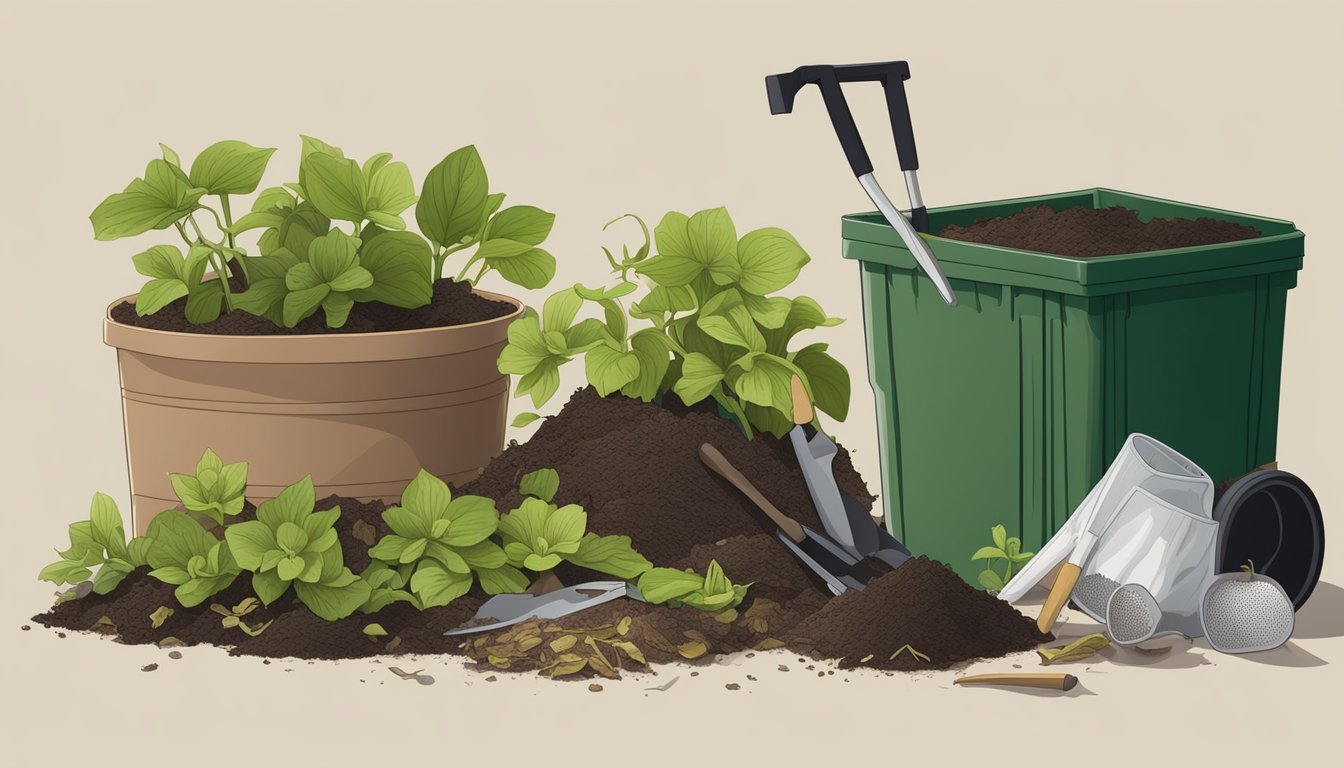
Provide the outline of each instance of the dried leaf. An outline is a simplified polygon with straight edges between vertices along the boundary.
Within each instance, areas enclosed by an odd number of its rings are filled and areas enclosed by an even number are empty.
[[[705,655],[708,651],[708,647],[706,643],[698,640],[693,640],[678,645],[676,651],[683,657],[687,659],[695,659]]]
[[[716,621],[727,624],[736,620],[738,616],[738,611],[734,608],[728,608],[713,614]]]
[[[632,623],[631,617],[627,616],[622,618],[621,618],[617,625],[617,634],[620,636],[625,636],[628,632]]]
[[[418,675],[420,671],[412,672],[407,672],[396,666],[389,666],[388,670],[394,674],[404,679],[412,678]]]
[[[150,619],[152,628],[156,629],[161,627],[165,621],[174,614],[174,609],[166,606],[159,606],[155,611],[150,614]]]
[[[250,613],[260,606],[260,601],[254,597],[248,597],[243,599],[240,603],[233,607],[232,611],[233,615],[240,616],[244,616]]]
[[[565,653],[558,656],[556,661],[542,668],[542,672],[553,678],[576,673],[583,670],[588,664],[588,659],[572,653]]]
[[[874,654],[870,653],[860,659],[860,663],[865,663],[869,661],[874,658]]]
[[[754,650],[762,651],[766,651],[784,647],[785,643],[777,638],[767,637],[753,647]]]
[[[399,635],[394,637],[385,645],[384,650],[387,652],[393,652],[402,642],[401,636]]]
[[[644,626],[642,634],[645,643],[665,653],[671,653],[676,652],[676,648],[666,636],[651,626]]]
[[[254,626],[250,626],[238,619],[238,626],[243,632],[252,637],[256,637],[266,630],[273,623],[273,619],[260,625]]]
[[[224,628],[233,628],[239,626],[241,620],[237,617],[232,615],[227,615],[222,618],[221,623]]]
[[[1103,633],[1092,633],[1061,647],[1044,649],[1038,649],[1037,653],[1041,656],[1041,665],[1049,665],[1057,663],[1066,663],[1084,659],[1105,648],[1109,645],[1109,640]]]
[[[90,629],[94,632],[102,634],[114,635],[118,633],[118,629],[114,622],[107,616],[101,616]]]
[[[632,642],[628,641],[614,641],[608,643],[613,647],[622,651],[631,659],[641,664],[647,665],[647,660],[640,648]]]
[[[543,640],[538,636],[529,636],[517,640],[517,647],[521,654],[525,654],[532,649],[542,644]]]
[[[209,607],[210,610],[222,616],[229,617],[234,615],[229,609],[217,603],[212,603]]]
[[[579,639],[574,635],[564,635],[556,638],[549,643],[549,647],[556,653],[561,653],[567,651],[575,646]]]
[[[157,643],[158,646],[162,648],[175,647],[181,647],[186,645],[182,640],[174,636],[170,636],[160,639]]]
[[[370,623],[363,628],[363,634],[372,638],[385,636],[389,633],[379,623]]]
[[[778,604],[768,599],[758,598],[753,602],[752,606],[745,611],[746,626],[753,632],[760,634],[766,634],[769,630],[769,621],[777,615],[780,611]]]
[[[506,656],[494,655],[492,654],[487,656],[487,662],[494,667],[501,669],[509,669],[512,664],[512,659]]]
[[[356,520],[352,527],[352,536],[357,540],[364,543],[367,547],[372,547],[376,544],[377,538],[377,531],[376,527],[363,520]]]

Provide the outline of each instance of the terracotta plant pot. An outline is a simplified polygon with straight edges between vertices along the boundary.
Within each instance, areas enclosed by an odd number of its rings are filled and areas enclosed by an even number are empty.
[[[497,370],[496,360],[507,340],[507,326],[524,311],[517,299],[481,291],[480,295],[515,305],[512,314],[472,324],[394,332],[276,336],[229,336],[158,331],[121,324],[111,319],[111,309],[134,295],[110,304],[104,326],[104,342],[117,349],[135,532],[142,534],[155,514],[178,505],[168,473],[192,473],[203,450],[211,448],[225,461],[249,461],[248,499],[256,503],[273,497],[286,486],[311,473],[318,498],[328,494],[393,501],[421,468],[457,486],[479,474],[486,463],[503,449],[509,380]]]

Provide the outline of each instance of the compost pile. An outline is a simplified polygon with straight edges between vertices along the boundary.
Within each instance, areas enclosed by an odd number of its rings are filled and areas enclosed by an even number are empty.
[[[1078,206],[1057,212],[1044,204],[1026,208],[1007,217],[980,218],[968,226],[951,225],[940,231],[938,237],[1070,257],[1095,257],[1215,244],[1259,237],[1260,233],[1252,227],[1203,217],[1194,220],[1154,218],[1144,223],[1135,210],[1119,206],[1097,209]]]
[[[191,324],[185,317],[186,297],[178,299],[152,315],[138,316],[133,302],[122,302],[111,310],[112,319],[120,324],[162,331],[219,335],[281,335],[386,332],[461,325],[502,317],[515,311],[515,307],[507,302],[494,300],[474,292],[470,284],[444,278],[435,281],[431,303],[419,308],[405,309],[377,302],[357,302],[351,309],[346,323],[337,329],[328,327],[321,312],[307,317],[292,328],[277,326],[269,320],[243,311],[229,312],[206,324]],[[246,286],[234,279],[234,290],[242,290]]]
[[[559,470],[556,504],[580,503],[588,512],[588,530],[602,535],[630,535],[634,547],[657,565],[704,570],[714,559],[735,583],[752,585],[737,611],[721,613],[619,600],[553,621],[530,621],[494,632],[445,639],[441,634],[468,621],[486,597],[478,588],[446,606],[419,611],[407,603],[395,603],[374,614],[326,622],[287,596],[267,607],[256,603],[246,576],[198,608],[184,609],[173,599],[172,588],[137,569],[109,596],[91,595],[63,602],[34,620],[47,626],[115,635],[124,643],[229,645],[233,655],[335,659],[391,654],[461,654],[486,670],[535,671],[554,676],[612,676],[653,663],[710,660],[717,654],[788,647],[821,658],[841,659],[844,666],[872,666],[887,669],[941,669],[975,658],[1028,650],[1043,640],[1034,623],[1003,602],[968,585],[943,564],[920,557],[874,579],[865,590],[832,598],[774,537],[774,525],[735,489],[701,464],[697,452],[703,441],[714,444],[786,514],[815,529],[822,528],[789,443],[763,435],[748,441],[735,425],[702,408],[646,403],[617,396],[601,398],[590,388],[577,391],[559,415],[546,419],[528,443],[511,445],[460,492],[491,497],[503,511],[520,503],[517,487],[521,475],[545,466]],[[390,530],[379,516],[386,504],[328,497],[315,508],[342,507],[336,529],[348,566],[357,573],[369,564],[368,548]],[[840,489],[870,507],[874,500],[842,447],[833,464]],[[609,577],[563,563],[555,572],[567,584]],[[386,634],[366,633],[375,622]],[[239,518],[255,514],[250,503]]]

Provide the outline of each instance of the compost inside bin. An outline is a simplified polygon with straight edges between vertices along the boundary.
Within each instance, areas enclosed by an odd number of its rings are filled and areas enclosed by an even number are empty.
[[[1094,257],[1136,253],[1214,244],[1254,238],[1261,234],[1252,227],[1205,217],[1196,219],[1172,218],[1155,218],[1142,222],[1137,211],[1120,206],[1095,209],[1079,206],[1057,211],[1045,205],[1035,205],[1008,216],[979,218],[969,226],[949,225],[937,233],[939,237],[963,241],[1071,257]]]
[[[124,642],[228,645],[234,655],[335,659],[411,653],[463,655],[485,669],[580,677],[643,668],[647,663],[704,661],[724,653],[791,647],[819,658],[840,658],[846,666],[865,665],[893,669],[942,669],[970,659],[1029,649],[1042,639],[1033,622],[1003,602],[965,583],[943,564],[920,557],[874,579],[865,590],[833,599],[774,536],[774,526],[743,496],[699,463],[698,445],[711,441],[782,511],[810,527],[821,528],[790,445],[764,434],[748,441],[734,424],[703,408],[686,408],[672,397],[664,406],[616,396],[601,398],[590,388],[578,391],[558,415],[545,420],[528,443],[511,445],[460,492],[492,497],[503,512],[519,503],[517,484],[523,473],[548,466],[559,471],[558,504],[581,503],[588,512],[588,530],[601,534],[623,534],[656,565],[703,570],[714,559],[735,583],[752,585],[734,616],[622,599],[550,622],[531,621],[493,632],[446,639],[441,633],[467,622],[485,598],[479,586],[446,606],[419,611],[407,603],[395,603],[375,613],[326,622],[286,595],[268,607],[245,603],[253,594],[247,574],[203,605],[185,609],[173,598],[173,587],[136,570],[112,593],[69,600],[34,619],[47,626],[117,635]],[[369,564],[368,547],[390,531],[380,516],[385,504],[330,497],[317,503],[317,510],[339,504],[343,512],[335,527],[348,565],[358,572]],[[844,491],[870,507],[874,500],[842,447],[834,462],[837,481]],[[610,577],[566,564],[556,571],[567,584]],[[242,605],[247,632],[223,616]],[[375,622],[386,634],[370,636],[365,630]],[[920,653],[891,654],[905,644]],[[255,516],[250,503],[239,518]]]

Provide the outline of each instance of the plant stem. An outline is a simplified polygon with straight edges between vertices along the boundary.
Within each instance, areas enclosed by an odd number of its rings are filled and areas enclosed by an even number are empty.
[[[726,390],[721,383],[718,389],[712,393],[712,399],[737,419],[744,434],[748,440],[753,439],[753,433],[748,419],[740,404]]]
[[[215,267],[217,278],[221,283],[226,311],[233,311],[233,306],[231,288],[229,282],[230,275],[227,264],[227,258],[216,258],[221,256],[221,244],[212,242],[206,239],[194,218],[194,215],[189,215],[186,220],[191,224],[199,242],[212,248],[212,253],[210,257],[211,264]]]
[[[355,221],[353,224],[353,237],[359,238],[361,233],[361,222]]]
[[[233,223],[231,215],[230,202],[227,192],[219,194],[223,216],[224,230],[226,237],[226,242],[229,248],[235,248],[235,237],[231,230]]]
[[[463,244],[459,243],[442,249],[435,259],[435,279],[439,279],[443,277],[443,271],[447,258],[454,253],[465,248],[469,244]],[[461,280],[472,263],[477,259],[473,256],[463,268],[456,279]]]

